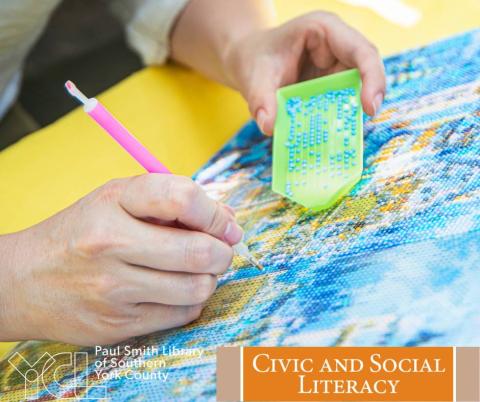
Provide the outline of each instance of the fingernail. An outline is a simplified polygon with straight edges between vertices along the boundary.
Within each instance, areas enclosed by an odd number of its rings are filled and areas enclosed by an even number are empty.
[[[375,116],[380,109],[381,105],[382,105],[384,96],[383,93],[378,93],[375,97],[373,102],[374,116]]]
[[[265,132],[265,125],[267,117],[266,111],[262,108],[258,111],[257,116],[257,123],[260,129],[264,134]]]
[[[236,223],[231,221],[227,225],[226,229],[224,233],[224,237],[225,241],[231,245],[234,245],[240,242],[243,236],[243,231],[240,226]]]

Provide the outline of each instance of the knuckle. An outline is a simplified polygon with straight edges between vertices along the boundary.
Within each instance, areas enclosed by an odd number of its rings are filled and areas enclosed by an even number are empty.
[[[190,283],[189,288],[192,301],[195,304],[203,303],[212,295],[216,287],[216,279],[213,275],[207,274],[196,274],[190,275],[189,281]]]
[[[181,213],[188,209],[189,205],[192,203],[191,198],[191,193],[188,189],[191,185],[193,188],[194,183],[191,178],[179,176],[167,176],[159,174],[145,174],[132,179],[136,181],[135,191],[139,191],[147,195],[144,201],[148,210],[153,212],[159,210],[159,206],[168,206],[168,210],[174,215]]]
[[[99,319],[101,326],[105,330],[107,334],[125,333],[128,330],[136,323],[137,318],[121,315],[123,314],[103,314]]]
[[[122,306],[112,306],[100,312],[97,319],[99,326],[107,337],[119,340],[131,337],[140,332],[146,317],[145,310],[138,307],[138,305],[132,306],[120,305]]]
[[[93,221],[87,225],[88,229],[73,241],[72,247],[77,253],[86,258],[95,258],[104,255],[117,246],[119,242],[114,230],[103,220],[99,220],[93,219]]]
[[[379,52],[378,48],[374,43],[370,42],[368,42],[369,47],[371,50],[373,52],[378,54]]]
[[[171,181],[168,190],[168,197],[171,204],[171,208],[175,211],[178,216],[185,214],[191,207],[194,203],[200,189],[198,185],[191,179],[187,177],[176,177],[174,181]]]
[[[195,236],[188,242],[186,254],[186,262],[185,260],[187,266],[197,270],[207,269],[213,263],[214,245],[213,240],[208,239],[208,237],[200,235]]]
[[[104,203],[110,203],[114,201],[118,200],[121,189],[123,185],[123,179],[114,179],[109,181],[98,189],[95,193],[96,197],[95,198],[97,202]]]
[[[152,321],[154,318],[152,313],[152,309],[147,305],[138,304],[134,309],[135,313],[131,318],[131,329],[134,332],[139,332],[146,322]]]
[[[95,275],[91,283],[90,288],[93,293],[98,297],[102,299],[109,299],[113,292],[115,292],[121,287],[120,284],[114,275],[109,274],[104,272],[99,274]],[[112,312],[109,309],[108,312]]]
[[[209,221],[208,226],[206,229],[206,232],[211,233],[216,233],[222,231],[223,233],[222,227],[225,228],[227,223],[226,219],[222,219],[226,213],[224,209],[222,208],[218,202],[216,202],[215,205],[213,213]]]
[[[129,239],[122,234],[121,226],[118,225],[118,214],[115,208],[108,207],[104,204],[112,204],[112,202],[117,202],[120,190],[123,180],[113,180],[95,191],[79,203],[80,208],[74,232],[66,244],[70,251],[74,254],[79,255],[85,258],[96,258],[102,255],[113,249],[124,246]]]
[[[375,58],[379,58],[379,52],[376,46],[370,42],[367,41],[364,46],[358,47],[357,48],[353,50],[354,56],[356,51],[357,53],[358,59],[366,60]]]
[[[153,174],[146,174],[133,178],[137,183],[136,188],[143,193],[149,195],[146,198],[146,202],[150,211],[155,211],[158,206],[162,201],[165,197],[163,193],[168,191],[168,180],[165,181],[157,175]]]
[[[101,315],[103,316],[97,317],[95,324],[97,325],[91,325],[90,330],[95,333],[91,335],[91,339],[95,339],[95,345],[109,345],[123,341],[131,336],[127,331],[128,327],[128,324],[122,324],[120,319],[105,315]]]
[[[327,36],[326,31],[342,21],[340,17],[336,14],[332,12],[326,11],[313,11],[301,17],[296,26],[298,37],[300,37],[304,34],[311,35],[315,34],[320,35],[324,38]]]
[[[367,42],[366,48],[365,52],[370,55],[370,56],[375,57],[379,56],[379,51],[377,47],[377,46],[370,42]]]

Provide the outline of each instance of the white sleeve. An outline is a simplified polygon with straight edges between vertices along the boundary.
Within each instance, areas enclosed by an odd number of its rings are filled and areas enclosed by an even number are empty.
[[[153,64],[161,64],[165,62],[169,55],[170,47],[169,43],[171,30],[178,16],[189,0],[115,0],[112,4],[113,12],[126,24],[126,30],[127,40],[130,46],[139,53],[144,63],[148,65]]]

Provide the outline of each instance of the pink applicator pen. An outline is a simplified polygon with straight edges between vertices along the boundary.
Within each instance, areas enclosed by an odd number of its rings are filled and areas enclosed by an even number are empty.
[[[83,106],[84,111],[94,120],[144,168],[147,172],[151,173],[172,174],[172,172],[156,158],[95,98],[88,98],[77,88],[73,82],[67,80],[65,87],[70,95],[77,99]],[[244,258],[259,269],[263,271],[263,267],[259,262],[251,253],[244,242],[232,246],[236,253]]]

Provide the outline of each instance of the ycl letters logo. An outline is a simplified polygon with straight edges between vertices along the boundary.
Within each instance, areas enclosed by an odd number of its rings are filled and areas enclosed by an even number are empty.
[[[26,360],[20,353],[17,352],[8,359],[9,363],[24,379],[25,399],[31,398],[34,394],[38,398],[47,395],[53,396],[56,399],[70,398],[83,399],[97,399],[106,398],[106,386],[88,386],[88,353],[82,352],[63,352],[52,355],[47,352],[42,355],[36,362],[32,363]],[[67,368],[69,372],[73,372],[73,378],[68,380],[68,385],[63,385],[57,380],[57,376],[66,371]],[[84,366],[87,370],[81,370]]]

